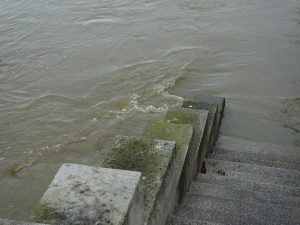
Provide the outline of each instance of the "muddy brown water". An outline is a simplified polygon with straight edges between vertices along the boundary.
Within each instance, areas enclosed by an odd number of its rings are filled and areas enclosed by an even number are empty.
[[[139,135],[148,120],[161,119],[168,108],[179,105],[183,98],[191,98],[196,94],[214,95],[226,97],[227,105],[222,126],[222,133],[252,140],[264,141],[300,147],[300,0],[159,0],[79,0],[75,1],[57,0],[1,0],[0,5],[0,217],[27,220],[60,165],[64,162],[99,165],[114,134]]]

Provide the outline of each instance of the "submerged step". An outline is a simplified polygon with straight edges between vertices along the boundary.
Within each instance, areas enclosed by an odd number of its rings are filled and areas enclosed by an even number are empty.
[[[252,215],[265,216],[274,218],[278,218],[295,221],[300,221],[300,208],[296,208],[285,206],[278,205],[257,203],[253,203],[246,201],[242,201],[230,199],[224,199],[216,197],[200,195],[198,194],[188,194],[185,199],[183,204],[187,206],[195,207],[201,210],[213,210],[225,212],[229,213],[248,214]]]
[[[202,220],[217,223],[235,225],[264,225],[268,224],[277,225],[298,225],[299,223],[297,222],[286,220],[275,218],[271,218],[262,216],[245,214],[227,213],[221,211],[211,210],[201,210],[195,207],[183,206],[177,206],[174,212],[175,216],[181,217],[193,220]]]
[[[191,185],[190,190],[192,190],[196,191],[202,183],[217,184],[226,186],[233,189],[253,191],[264,192],[271,193],[277,195],[284,195],[298,197],[300,196],[300,188],[290,187],[290,186],[274,184],[266,183],[262,183],[254,180],[244,179],[242,178],[244,177],[237,177],[221,176],[218,174],[198,174],[197,178],[197,182],[193,182]]]
[[[265,176],[279,177],[285,179],[291,179],[300,180],[300,171],[284,169],[280,168],[273,167],[269,167],[252,164],[241,163],[228,161],[224,160],[210,159],[208,159],[204,162],[206,162],[206,167],[207,171],[212,172],[216,172],[220,170],[224,171],[226,174],[226,171],[234,171],[247,173],[258,174]]]
[[[300,207],[300,198],[298,197],[285,196],[272,194],[264,192],[260,192],[252,191],[237,189],[232,189],[231,187],[215,184],[199,183],[197,190],[195,187],[186,194],[197,194],[207,196],[212,196],[225,199],[232,199],[254,203],[277,204],[290,207]]]
[[[294,159],[289,159],[278,156],[270,153],[266,154],[256,153],[241,150],[239,151],[217,147],[213,149],[213,153],[208,157],[211,159],[225,160],[228,161],[259,165],[264,166],[281,168],[285,169],[296,170],[300,171],[300,164]]]
[[[172,216],[171,221],[168,225],[223,225],[223,224],[211,222],[203,221],[199,220],[195,220],[189,219],[184,217]]]

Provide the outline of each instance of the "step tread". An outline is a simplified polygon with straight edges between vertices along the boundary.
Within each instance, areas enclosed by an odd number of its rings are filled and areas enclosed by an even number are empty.
[[[264,176],[268,176],[279,177],[285,179],[291,179],[300,180],[300,171],[285,169],[281,168],[271,167],[245,163],[233,162],[225,160],[211,159],[207,159],[206,161],[205,159],[206,165],[206,170],[215,172],[219,170],[228,171],[232,171],[248,173],[264,175]]]
[[[238,213],[243,214],[258,215],[262,216],[267,215],[268,217],[281,218],[290,220],[295,221],[300,221],[300,208],[269,204],[258,203],[254,203],[242,201],[231,199],[224,199],[212,196],[206,196],[198,194],[187,194],[182,204],[191,207],[195,207],[202,210],[215,210],[230,213]]]
[[[281,195],[289,196],[298,197],[300,196],[300,188],[292,187],[286,185],[282,185],[266,183],[250,180],[244,180],[240,178],[231,177],[227,176],[222,176],[215,174],[198,174],[197,180],[191,184],[191,188],[190,189],[196,188],[202,183],[217,184],[226,186],[230,188],[237,189],[253,191],[258,191],[262,192],[264,191],[270,193]]]
[[[199,194],[207,196],[214,196],[219,198],[228,199],[234,199],[242,201],[262,203],[273,204],[295,207],[300,207],[300,197],[295,197],[279,195],[265,192],[250,191],[248,190],[234,189],[230,187],[222,185],[215,184],[201,183],[198,187],[198,189],[191,189],[187,194],[191,193],[194,194]]]
[[[255,153],[247,151],[238,151],[234,150],[215,147],[212,152],[209,156],[209,159],[225,160],[228,161],[243,163],[259,165],[263,166],[280,168],[300,171],[300,165],[298,159],[295,158],[291,159],[280,157],[274,154],[267,154]]]
[[[212,170],[210,171],[206,171],[206,174],[213,174],[222,176],[231,177],[237,178],[242,180],[255,181],[259,182],[264,183],[276,184],[289,186],[293,187],[300,188],[300,180],[296,180],[292,179],[278,177],[268,176],[261,174],[254,174],[241,172],[233,171]]]
[[[296,147],[271,143],[261,142],[243,139],[231,136],[225,135],[219,135],[217,144],[216,145],[217,148],[229,149],[238,151],[242,149],[244,151],[253,152],[251,153],[268,154],[272,154],[281,158],[282,157],[288,160],[289,161],[293,161],[295,160],[299,162],[300,156],[300,152],[299,147]]]
[[[211,222],[204,221],[198,220],[192,220],[187,218],[175,216],[172,216],[171,221],[169,224],[170,225],[223,225],[223,224]]]
[[[198,220],[198,219],[206,221],[214,222],[218,223],[234,225],[264,225],[268,224],[277,225],[298,225],[300,223],[292,221],[278,218],[273,218],[264,216],[244,214],[233,213],[229,213],[220,211],[212,210],[199,210],[198,208],[194,207],[180,205],[176,207],[174,211],[174,215],[177,216],[187,218],[194,220]]]

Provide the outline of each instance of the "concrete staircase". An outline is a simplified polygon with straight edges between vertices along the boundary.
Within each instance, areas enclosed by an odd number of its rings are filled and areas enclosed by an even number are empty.
[[[270,144],[247,141],[225,136],[221,136],[213,150],[205,161],[206,174],[199,173],[180,204],[175,209],[169,224],[172,225],[295,225],[300,223],[300,149],[280,146]]]

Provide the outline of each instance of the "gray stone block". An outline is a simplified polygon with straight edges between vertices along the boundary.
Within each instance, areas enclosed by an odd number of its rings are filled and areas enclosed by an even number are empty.
[[[248,173],[257,174],[265,176],[278,177],[284,179],[300,180],[300,171],[285,169],[280,168],[263,166],[250,164],[234,162],[222,160],[212,159],[207,159],[206,161],[206,165],[207,171],[212,173],[216,172],[220,170],[225,171],[232,171]]]
[[[225,106],[225,98],[221,97],[213,96],[197,95],[194,97],[194,101],[198,102],[198,103],[211,105],[216,104],[218,107],[218,111],[220,115],[224,115],[223,114]]]
[[[279,195],[271,194],[271,193],[251,191],[238,189],[233,189],[230,187],[214,184],[201,183],[201,185],[199,185],[197,190],[193,189],[190,190],[190,193],[202,195],[207,196],[212,196],[225,199],[230,199],[248,202],[251,203],[262,203],[278,205],[282,205],[292,207],[300,207],[300,197],[295,197]]]
[[[217,223],[235,225],[264,225],[268,224],[277,225],[298,225],[299,223],[297,222],[286,220],[276,218],[272,218],[264,216],[244,214],[234,213],[228,213],[220,211],[212,210],[201,210],[195,207],[181,206],[177,206],[174,212],[174,215],[192,220],[202,220]]]
[[[187,172],[187,168],[185,165],[188,155],[193,133],[193,126],[186,124],[178,124],[162,121],[160,122],[152,122],[148,123],[145,129],[144,133],[144,137],[149,138],[168,140],[172,141],[176,141],[175,159],[172,164],[167,177],[166,178],[166,183],[163,193],[162,191],[157,199],[158,203],[157,206],[152,211],[149,216],[148,225],[164,225],[167,219],[172,212],[178,199],[181,199],[181,194],[184,193],[186,185],[184,177]]]
[[[165,116],[165,120],[172,123],[181,124],[189,124],[193,126],[194,131],[187,156],[186,163],[186,173],[184,177],[186,185],[185,189],[189,189],[188,188],[191,182],[195,178],[196,172],[200,169],[208,150],[207,134],[208,135],[207,131],[207,127],[208,111],[191,109],[185,108],[179,108],[177,109],[169,110]]]
[[[213,96],[197,95],[194,97],[194,101],[197,102],[198,105],[204,107],[213,105],[217,107],[217,112],[215,121],[214,132],[215,133],[214,138],[214,144],[216,140],[217,140],[223,116],[225,105],[225,98],[221,97]]]
[[[161,223],[165,223],[165,219],[160,207],[162,206],[166,209],[171,206],[165,205],[168,197],[172,191],[170,191],[170,185],[174,185],[173,176],[174,176],[173,163],[175,159],[175,141],[160,140],[121,136],[117,136],[114,140],[113,144],[112,153],[104,162],[104,166],[108,166],[114,168],[138,171],[142,172],[142,182],[145,194],[144,197],[146,218],[153,218]]]
[[[300,208],[295,208],[287,206],[278,205],[270,204],[256,203],[252,203],[248,201],[241,201],[233,199],[224,199],[216,197],[211,196],[207,196],[196,194],[188,194],[184,201],[184,205],[197,208],[201,210],[212,210],[221,211],[227,213],[233,213],[244,214],[257,215],[260,217],[266,216],[268,217],[294,221],[300,221]]]
[[[29,222],[25,222],[10,220],[4,219],[0,219],[0,225],[47,225],[45,224],[37,223]]]
[[[209,145],[209,149],[212,147],[217,139],[218,133],[218,111],[217,105],[213,104],[212,105],[208,104],[204,104],[193,101],[187,100],[185,100],[182,105],[183,108],[187,108],[199,110],[205,110],[209,112],[207,124],[207,134],[208,132],[207,138]]]
[[[194,192],[198,190],[201,183],[217,184],[227,186],[228,188],[242,190],[254,191],[271,193],[277,195],[284,195],[288,196],[299,197],[300,195],[300,188],[291,187],[286,185],[281,185],[266,183],[262,183],[254,180],[244,179],[242,178],[244,177],[239,177],[221,176],[217,174],[198,174],[197,181],[199,182],[196,182],[192,183],[190,188],[191,192]]]
[[[43,196],[38,207],[35,211],[33,218],[38,222],[43,222],[51,224],[64,225],[92,225],[99,224],[116,225],[143,224],[144,220],[143,211],[143,197],[142,188],[140,185],[141,173],[137,172],[103,168],[99,168],[81,165],[71,164],[63,164]]]

